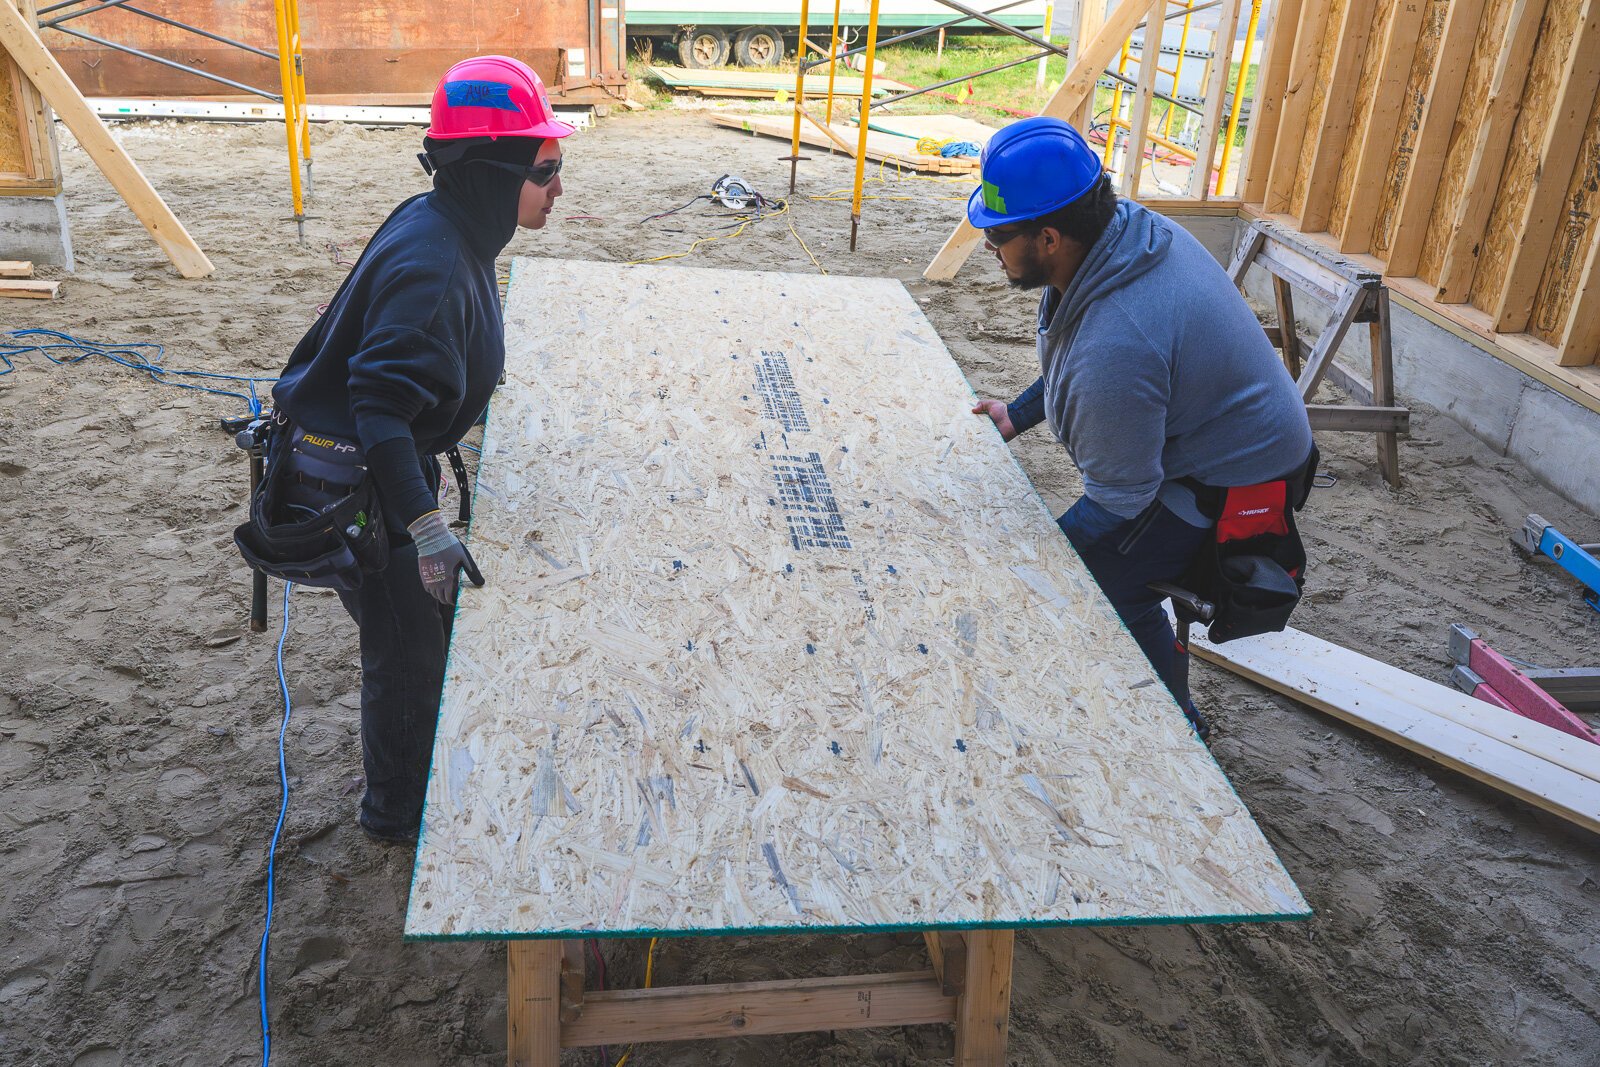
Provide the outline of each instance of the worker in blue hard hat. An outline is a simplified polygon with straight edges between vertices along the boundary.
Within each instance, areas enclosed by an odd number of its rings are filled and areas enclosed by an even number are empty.
[[[981,184],[969,201],[967,212],[1012,286],[1043,291],[1037,316],[1040,378],[1012,402],[983,399],[972,410],[991,419],[1007,441],[1046,419],[1082,474],[1083,494],[1057,521],[1202,739],[1209,729],[1188,692],[1187,650],[1178,643],[1153,583],[1165,583],[1212,599],[1230,636],[1282,627],[1297,598],[1305,561],[1291,514],[1303,501],[1316,460],[1304,402],[1251,310],[1217,261],[1186,231],[1134,202],[1117,198],[1097,154],[1071,124],[1043,116],[1017,122],[995,134],[981,156]],[[1239,546],[1271,564],[1246,575]]]

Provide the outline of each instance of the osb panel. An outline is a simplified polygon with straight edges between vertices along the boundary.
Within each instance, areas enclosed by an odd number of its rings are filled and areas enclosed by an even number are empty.
[[[1600,209],[1600,94],[1589,117],[1577,167],[1569,185],[1563,213],[1534,307],[1529,332],[1549,343],[1559,344],[1574,297],[1575,289],[1591,242],[1596,239],[1596,214]]]
[[[1431,283],[1437,283],[1449,242],[1452,226],[1458,210],[1492,82],[1496,61],[1505,42],[1512,0],[1489,0],[1470,59],[1456,122],[1451,137],[1421,252],[1418,274]]]
[[[1304,915],[1304,901],[1203,745],[1196,740],[993,428],[969,413],[971,390],[905,288],[891,280],[518,259],[506,302],[508,380],[491,405],[470,543],[489,585],[464,592],[455,629],[405,933],[419,938],[1085,923]]]
[[[1384,56],[1386,36],[1399,4],[1409,0],[1381,0],[1374,13],[1374,20],[1357,85],[1355,104],[1334,190],[1330,218],[1330,231],[1343,238],[1344,217],[1352,192],[1356,171],[1376,100],[1374,89],[1381,72]]]
[[[1290,203],[1290,213],[1298,218],[1303,213],[1309,182],[1309,173],[1318,145],[1317,138],[1312,134],[1321,128],[1327,109],[1327,90],[1337,56],[1341,28],[1350,0],[1331,0],[1329,7],[1306,119]]]
[[[1423,22],[1406,87],[1390,165],[1385,171],[1384,186],[1374,227],[1371,254],[1386,259],[1393,244],[1393,227],[1405,181],[1410,169],[1413,147],[1419,134],[1430,80],[1436,62],[1451,0],[1430,0]]]
[[[1538,178],[1542,145],[1555,106],[1574,33],[1577,27],[1582,0],[1548,0],[1516,121],[1514,125],[1496,199],[1480,248],[1469,302],[1492,312],[1505,281],[1512,255],[1521,236],[1523,214]],[[1568,179],[1566,174],[1550,175],[1548,180],[1559,182]]]

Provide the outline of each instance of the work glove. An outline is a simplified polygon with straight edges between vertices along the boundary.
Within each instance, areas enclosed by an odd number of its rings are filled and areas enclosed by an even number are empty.
[[[420,578],[426,590],[442,604],[453,605],[457,593],[459,572],[464,569],[475,586],[482,587],[485,582],[468,550],[450,530],[437,509],[418,518],[407,527],[416,544]]]

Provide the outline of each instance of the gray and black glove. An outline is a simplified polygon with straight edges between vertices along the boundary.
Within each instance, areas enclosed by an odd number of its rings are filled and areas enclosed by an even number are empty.
[[[407,527],[416,544],[421,581],[429,593],[442,604],[449,605],[454,602],[458,588],[459,571],[464,570],[475,586],[482,587],[485,582],[468,550],[450,530],[437,509],[421,516]]]

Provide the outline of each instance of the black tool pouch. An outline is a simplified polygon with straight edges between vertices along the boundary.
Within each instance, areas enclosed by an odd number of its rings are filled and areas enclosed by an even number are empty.
[[[304,585],[347,591],[360,589],[366,574],[378,572],[388,565],[389,543],[377,490],[358,446],[348,441],[307,432],[282,422],[276,426],[268,446],[266,474],[250,503],[250,520],[236,528],[234,538],[243,557],[254,568],[270,576]]]
[[[1192,483],[1200,512],[1215,522],[1212,535],[1181,584],[1216,608],[1207,635],[1213,644],[1285,629],[1299,601],[1305,579],[1306,555],[1294,516],[1307,500],[1320,456],[1314,446],[1306,463],[1283,478],[1251,486],[1222,488]],[[1182,619],[1185,609],[1174,605]]]

